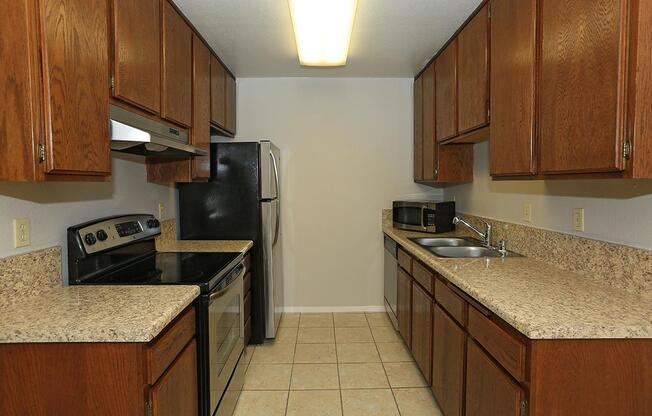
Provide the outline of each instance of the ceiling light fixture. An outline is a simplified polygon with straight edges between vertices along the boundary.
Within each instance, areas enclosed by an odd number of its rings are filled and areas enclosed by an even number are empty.
[[[342,66],[346,64],[351,34],[358,0],[288,0],[292,19],[300,64],[307,66]]]

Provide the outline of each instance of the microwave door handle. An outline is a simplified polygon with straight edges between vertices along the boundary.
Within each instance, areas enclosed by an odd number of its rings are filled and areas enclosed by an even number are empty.
[[[423,230],[426,230],[426,225],[425,227],[424,219],[426,207],[424,206],[421,207],[420,216],[420,225]]]

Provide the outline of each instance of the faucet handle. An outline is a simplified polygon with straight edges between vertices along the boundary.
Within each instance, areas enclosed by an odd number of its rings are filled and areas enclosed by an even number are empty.
[[[502,252],[500,253],[505,253],[507,250],[506,246],[507,244],[505,240],[500,240],[498,248],[498,251]]]

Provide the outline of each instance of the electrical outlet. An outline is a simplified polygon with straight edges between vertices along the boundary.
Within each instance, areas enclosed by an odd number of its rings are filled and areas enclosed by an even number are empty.
[[[29,219],[13,219],[14,237],[14,247],[17,248],[29,246],[31,244],[30,233],[30,223]]]
[[[584,232],[585,230],[584,209],[582,208],[574,208],[573,211],[573,226],[575,231]]]
[[[532,222],[532,204],[530,203],[524,203],[523,208],[523,221],[528,222],[528,223]]]
[[[159,220],[162,220],[165,213],[165,208],[163,204],[161,203],[159,203],[158,206],[158,216]]]

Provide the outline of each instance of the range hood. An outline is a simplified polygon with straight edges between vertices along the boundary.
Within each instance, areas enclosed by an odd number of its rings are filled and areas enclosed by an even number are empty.
[[[188,130],[169,126],[114,105],[110,105],[110,146],[113,151],[135,154],[149,157],[168,158],[178,158],[192,156],[205,156],[209,152],[189,145],[189,137]]]

